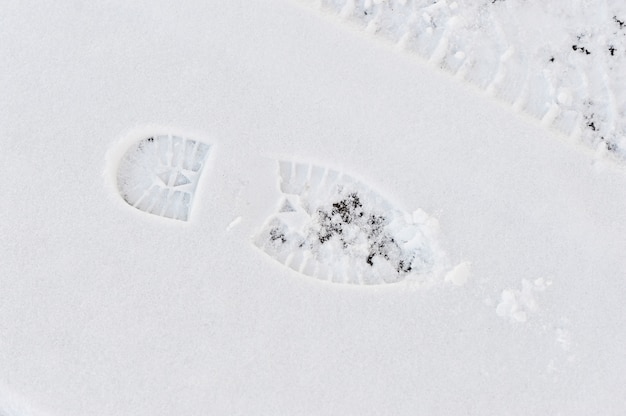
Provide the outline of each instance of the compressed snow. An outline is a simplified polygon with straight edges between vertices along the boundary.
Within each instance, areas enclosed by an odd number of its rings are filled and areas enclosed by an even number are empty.
[[[209,154],[210,145],[197,140],[161,132],[152,128],[137,129],[122,140],[118,149],[113,149],[109,154],[109,165],[105,177],[114,176],[113,180],[122,199],[131,206],[145,212],[167,218],[188,221],[190,214],[196,189]]]
[[[414,218],[389,204],[380,194],[348,175],[331,169],[297,162],[280,161],[280,188],[284,196],[277,213],[269,219],[255,240],[256,245],[278,261],[303,274],[338,283],[365,284],[393,283],[418,277],[425,281],[426,277],[435,278],[446,268],[446,255],[437,242],[436,229],[428,225],[430,218],[421,211]]]

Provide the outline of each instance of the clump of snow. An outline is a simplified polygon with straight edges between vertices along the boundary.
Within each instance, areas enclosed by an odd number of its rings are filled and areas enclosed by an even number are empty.
[[[514,322],[526,322],[530,316],[538,312],[539,308],[535,295],[546,290],[552,283],[541,278],[533,282],[523,279],[521,283],[521,289],[506,289],[502,291],[500,301],[496,308],[496,312],[498,316],[509,319]]]
[[[450,282],[456,286],[464,286],[467,282],[471,276],[471,262],[462,262],[455,267],[451,270],[445,275],[445,281]]]

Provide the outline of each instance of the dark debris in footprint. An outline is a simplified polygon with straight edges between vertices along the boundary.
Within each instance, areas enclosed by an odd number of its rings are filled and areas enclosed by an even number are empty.
[[[591,51],[586,47],[581,45],[581,43],[585,44],[585,41],[589,39],[590,35],[587,33],[582,33],[576,36],[578,42],[573,44],[572,47],[573,50],[582,54],[587,55],[591,55]]]
[[[318,241],[323,244],[334,238],[340,241],[344,249],[348,248],[352,243],[346,239],[344,231],[348,226],[357,228],[365,235],[368,247],[368,254],[365,261],[370,267],[374,267],[374,258],[380,257],[392,263],[398,273],[409,273],[412,269],[410,259],[402,259],[403,254],[401,248],[395,240],[385,229],[388,220],[384,215],[373,213],[366,213],[358,193],[354,192],[337,202],[333,203],[330,209],[319,209],[317,213],[320,226],[317,236]]]
[[[617,149],[617,144],[614,142],[605,138],[604,136],[601,136],[600,139],[603,143],[604,142],[606,147],[608,151],[616,151]]]
[[[332,204],[332,208],[330,211],[318,210],[318,215],[321,228],[318,234],[318,239],[321,244],[325,243],[335,236],[339,236],[343,244],[344,248],[348,246],[342,236],[345,226],[353,223],[355,219],[363,217],[363,206],[357,193],[352,193],[342,200]]]
[[[278,227],[274,227],[272,228],[271,228],[269,233],[270,235],[270,241],[273,242],[279,242],[283,244],[287,241],[284,232]]]
[[[575,44],[571,46],[574,51],[578,51],[584,54],[589,55],[592,53],[586,48]]]
[[[597,114],[592,112],[584,115],[585,120],[585,124],[587,128],[594,132],[600,132],[602,124],[602,120],[598,120]],[[608,138],[602,134],[598,139],[605,144],[607,151],[614,152],[618,150],[618,146],[614,139],[615,138]],[[592,107],[594,103],[591,100],[587,100],[584,104],[588,107]]]
[[[598,122],[596,115],[592,110],[594,107],[594,102],[589,99],[583,102],[583,104],[587,110],[583,115],[585,122],[586,127],[593,131],[597,131],[599,127],[599,122],[597,126],[596,122]]]

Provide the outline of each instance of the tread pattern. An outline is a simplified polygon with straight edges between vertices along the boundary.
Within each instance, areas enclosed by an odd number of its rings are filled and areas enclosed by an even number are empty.
[[[184,221],[188,221],[191,209],[193,197],[210,148],[208,144],[198,141],[173,135],[155,135],[141,140],[129,148],[120,162],[117,173],[117,184],[119,193],[128,204],[144,212],[168,218]]]
[[[443,267],[445,255],[437,245],[435,221],[420,210],[412,216],[395,208],[379,194],[347,174],[320,166],[282,160],[279,164],[280,188],[283,195],[277,206],[277,212],[269,218],[254,240],[255,244],[269,256],[298,272],[308,276],[337,283],[360,284],[366,285],[398,282],[410,278],[429,278]]]

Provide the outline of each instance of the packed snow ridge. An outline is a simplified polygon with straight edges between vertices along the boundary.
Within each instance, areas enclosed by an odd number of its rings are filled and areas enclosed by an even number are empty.
[[[367,31],[388,39],[410,53],[416,53],[437,67],[447,71],[511,105],[514,110],[527,113],[549,126],[595,150],[608,154],[623,164],[626,159],[626,3],[605,1],[591,2],[580,0],[568,2],[547,2],[540,0],[490,0],[468,1],[430,0],[303,0],[337,15],[343,20],[357,23]]]

